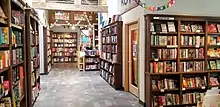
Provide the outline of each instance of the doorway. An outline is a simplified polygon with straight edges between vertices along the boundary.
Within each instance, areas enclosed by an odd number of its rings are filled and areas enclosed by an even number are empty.
[[[139,76],[138,65],[138,44],[139,32],[139,28],[138,21],[135,22],[131,23],[130,23],[126,25],[126,36],[127,40],[126,41],[127,43],[126,48],[128,45],[127,52],[126,59],[128,63],[127,62],[127,66],[124,66],[128,69],[126,69],[127,77],[126,75],[127,85],[127,91],[131,92],[133,94],[137,97],[139,96],[139,86],[138,81],[139,79],[138,74]]]

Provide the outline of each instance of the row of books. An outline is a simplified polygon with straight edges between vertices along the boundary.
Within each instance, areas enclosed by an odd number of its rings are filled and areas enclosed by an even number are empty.
[[[154,59],[156,58],[161,59],[165,59],[169,58],[172,59],[177,58],[177,49],[152,49],[151,52],[151,58]]]
[[[207,56],[210,57],[220,57],[220,48],[208,48],[207,52]]]
[[[75,39],[68,39],[64,38],[66,39],[54,39],[52,40],[56,43],[76,43],[78,41]]]
[[[33,58],[38,56],[39,52],[39,48],[37,47],[31,47],[31,56],[32,60]]]
[[[23,66],[19,66],[15,68],[13,68],[12,75],[12,81],[13,85],[18,81],[24,79],[24,77]]]
[[[151,62],[150,65],[150,72],[153,73],[161,73],[172,72],[176,72],[176,66],[177,68],[176,62],[169,61],[166,61],[162,62]]]
[[[105,35],[102,39],[102,43],[117,43],[117,36],[106,36],[105,38]]]
[[[99,58],[85,58],[85,63],[92,63],[90,62],[98,63],[99,62]]]
[[[207,38],[207,44],[210,45],[220,45],[220,35],[208,35]]]
[[[203,61],[188,61],[186,62],[180,62],[180,72],[200,72],[205,70],[205,62]]]
[[[103,34],[103,36],[107,36],[117,34],[117,25],[112,25],[114,26],[111,26],[108,28],[109,29],[102,32]]]
[[[155,23],[151,22],[150,25],[150,31],[153,32],[176,32],[175,22],[174,24],[174,22],[160,23]]]
[[[196,35],[181,35],[180,40],[181,45],[192,46],[204,46],[205,37],[204,36]]]
[[[183,82],[182,89],[185,90],[183,89],[194,88],[205,88],[207,85],[207,81],[206,76],[202,77],[189,77],[191,78],[187,77],[183,77],[182,82]]]
[[[181,23],[180,27],[180,31],[183,32],[195,32],[200,33],[204,32],[203,27],[203,25],[199,24],[195,24],[185,23]]]
[[[204,48],[201,48],[197,49],[180,49],[180,58],[193,58],[191,59],[198,58],[204,58]]]
[[[8,50],[6,51],[0,51],[0,69],[2,69],[6,67],[9,67],[10,65],[10,61],[11,63],[10,58],[10,51]]]
[[[111,62],[116,63],[117,61],[117,54],[113,54],[104,52],[101,53],[101,58],[102,58]]]
[[[85,70],[98,70],[99,68],[99,64],[96,64],[92,65],[85,65]]]
[[[212,61],[208,61],[207,68],[209,70],[216,70],[216,69],[220,70],[220,60],[210,60]]]
[[[117,45],[102,45],[102,51],[104,52],[108,52],[117,53]]]
[[[13,53],[13,64],[16,64],[22,61],[23,59],[22,48],[17,48],[19,49],[14,49],[12,53]]]
[[[201,101],[203,101],[205,94],[206,93],[185,93],[187,94],[183,94],[182,97],[182,103],[185,104],[193,104],[197,103]]]
[[[115,79],[114,81],[114,76],[110,73],[104,70],[101,70],[101,74],[102,78],[104,78],[109,84],[114,85]]]
[[[168,79],[166,78],[162,80],[152,80],[152,88],[153,90],[164,89],[173,89],[177,88],[178,83],[177,80],[172,79]]]
[[[20,12],[21,11],[12,10],[12,17],[11,21],[13,24],[20,25],[18,26],[24,25],[25,21],[25,17],[24,13]]]
[[[78,54],[75,52],[70,52],[72,53],[66,52],[56,52],[55,51],[54,56],[66,57],[64,56],[74,56],[74,57]]]
[[[76,44],[75,43],[71,43],[59,44],[55,43],[54,46],[55,47],[59,48],[60,47],[66,47],[64,48],[71,47],[76,47]]]
[[[164,106],[175,105],[179,105],[180,103],[180,95],[176,94],[164,94],[166,95],[154,96],[153,97],[153,106],[151,107],[159,107]]]
[[[34,36],[34,35],[30,37],[30,41],[32,45],[36,45],[39,44],[39,36]]]
[[[97,50],[85,50],[84,53],[85,51],[85,56],[90,56],[99,55],[99,51]]]
[[[19,31],[13,30],[12,33],[12,44],[22,44],[22,35],[21,31]]]
[[[155,35],[151,35],[151,45],[159,45],[163,46],[170,45],[177,45],[177,36],[163,36]]]
[[[63,57],[59,58],[53,58],[53,61],[56,62],[76,62],[77,60],[77,58],[73,57]]]
[[[0,44],[9,44],[9,28],[7,27],[0,27]]]
[[[53,34],[53,38],[77,38],[77,34]]]

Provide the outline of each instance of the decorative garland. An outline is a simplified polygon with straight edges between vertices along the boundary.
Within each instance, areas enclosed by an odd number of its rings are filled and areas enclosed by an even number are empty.
[[[134,0],[136,3],[147,10],[152,11],[159,11],[164,10],[174,5],[176,1],[177,0],[167,0],[169,1],[165,4],[160,6],[156,6],[148,5],[147,4],[142,2],[139,0]]]

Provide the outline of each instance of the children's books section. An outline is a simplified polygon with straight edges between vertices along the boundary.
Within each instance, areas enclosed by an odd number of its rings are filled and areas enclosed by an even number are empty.
[[[159,107],[162,106],[170,106],[174,107],[179,106],[190,106],[196,107],[197,103],[198,102],[202,101],[205,95],[205,92],[213,87],[219,87],[220,67],[220,56],[219,51],[220,25],[219,18],[201,17],[180,16],[170,15],[145,15],[146,23],[146,62],[146,72],[145,76],[146,80],[145,82],[146,88],[146,102],[147,106]]]

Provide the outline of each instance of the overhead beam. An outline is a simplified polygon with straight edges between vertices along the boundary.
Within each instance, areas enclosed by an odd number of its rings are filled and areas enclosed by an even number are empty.
[[[108,7],[106,6],[89,5],[84,5],[68,4],[58,3],[42,2],[32,2],[32,7],[38,9],[54,10],[60,10],[75,11],[86,11],[99,12],[103,12],[107,13],[108,11]]]

